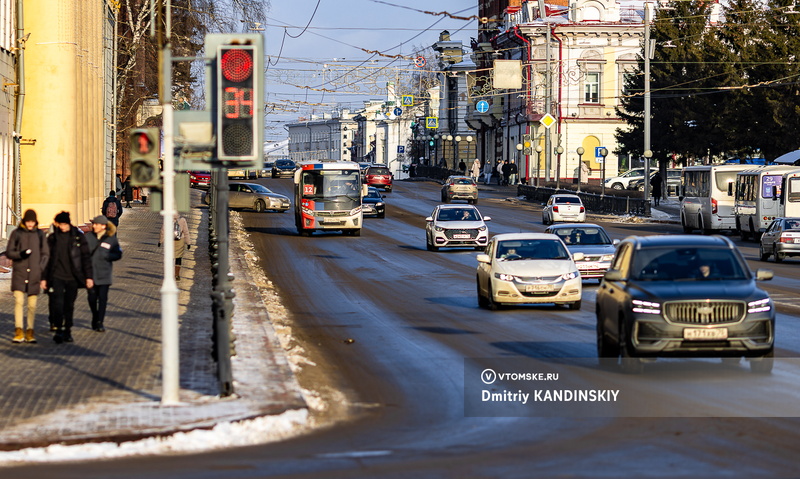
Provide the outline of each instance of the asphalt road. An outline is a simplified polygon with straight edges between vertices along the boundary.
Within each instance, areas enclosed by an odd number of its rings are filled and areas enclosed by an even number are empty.
[[[315,364],[299,375],[300,384],[337,401],[336,414],[345,413],[348,419],[306,436],[279,443],[187,457],[163,457],[61,466],[59,478],[140,477],[166,478],[339,477],[455,478],[474,477],[796,477],[799,469],[796,454],[800,440],[800,419],[797,401],[800,367],[791,358],[798,356],[800,333],[795,312],[798,261],[759,263],[755,245],[738,242],[754,268],[767,266],[776,272],[776,280],[763,285],[780,299],[777,333],[778,361],[771,377],[752,375],[746,363],[735,365],[693,360],[669,362],[666,370],[657,361],[636,386],[619,373],[595,367],[594,281],[585,281],[582,311],[552,306],[520,307],[494,312],[478,308],[475,291],[475,250],[425,251],[424,219],[438,202],[437,184],[397,182],[388,199],[386,219],[368,219],[360,238],[337,233],[298,237],[291,214],[242,212],[265,272],[279,289],[292,316],[297,344],[308,350]],[[562,372],[561,377],[584,387],[620,388],[646,409],[633,418],[631,410],[589,410],[542,414],[515,403],[482,408],[465,403],[465,383],[473,384],[486,367],[499,365],[524,369],[532,364]],[[493,219],[488,225],[492,234],[521,231],[543,231],[539,206],[485,193],[477,207]],[[589,217],[602,223],[615,239],[633,234],[680,233],[679,225],[625,224]],[[290,180],[259,180],[276,191],[291,196]],[[25,469],[32,474],[13,477],[42,477],[58,470],[54,465]]]

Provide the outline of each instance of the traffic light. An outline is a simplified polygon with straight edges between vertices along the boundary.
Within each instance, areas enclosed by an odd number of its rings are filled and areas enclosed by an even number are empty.
[[[130,145],[130,158],[131,184],[134,186],[160,186],[161,182],[161,173],[159,165],[160,147],[160,130],[157,128],[142,128],[132,130],[129,135]]]
[[[522,136],[523,154],[527,155],[531,155],[532,153],[532,146],[531,135],[529,134],[525,134],[523,135]]]
[[[261,163],[263,136],[263,49],[260,35],[226,35],[221,38],[216,51],[216,94],[217,158],[223,161],[236,162],[238,166],[254,166]]]

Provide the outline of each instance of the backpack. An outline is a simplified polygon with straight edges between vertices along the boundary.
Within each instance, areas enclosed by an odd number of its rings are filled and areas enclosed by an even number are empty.
[[[118,210],[117,206],[116,201],[110,201],[106,209],[106,213],[105,216],[110,219],[116,218],[118,214]]]
[[[180,225],[178,221],[176,221],[178,220],[174,221],[174,239],[179,241],[182,237],[182,230]]]

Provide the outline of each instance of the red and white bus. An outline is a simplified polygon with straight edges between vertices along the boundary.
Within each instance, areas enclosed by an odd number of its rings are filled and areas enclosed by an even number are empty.
[[[302,236],[308,236],[315,231],[340,231],[345,234],[359,236],[363,225],[362,204],[362,197],[366,195],[368,190],[367,185],[362,184],[359,163],[347,161],[301,161],[294,173],[295,220],[298,233]]]

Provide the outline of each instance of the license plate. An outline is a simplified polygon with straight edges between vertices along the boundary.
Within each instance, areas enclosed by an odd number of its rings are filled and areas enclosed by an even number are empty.
[[[471,237],[471,235],[467,234],[454,234],[453,237],[455,239],[470,239]]]
[[[525,291],[528,292],[536,292],[549,291],[553,291],[554,288],[553,285],[547,284],[537,284],[535,285],[526,285],[525,287]]]
[[[712,329],[700,328],[688,328],[683,330],[684,339],[689,340],[714,340],[727,339],[728,335],[728,328],[716,328]]]
[[[600,265],[596,263],[577,263],[577,267],[579,270],[594,269],[599,269]]]
[[[344,225],[345,223],[345,221],[339,220],[322,220],[322,223],[325,225]]]
[[[794,241],[795,244],[800,243],[800,238],[795,238]]]

